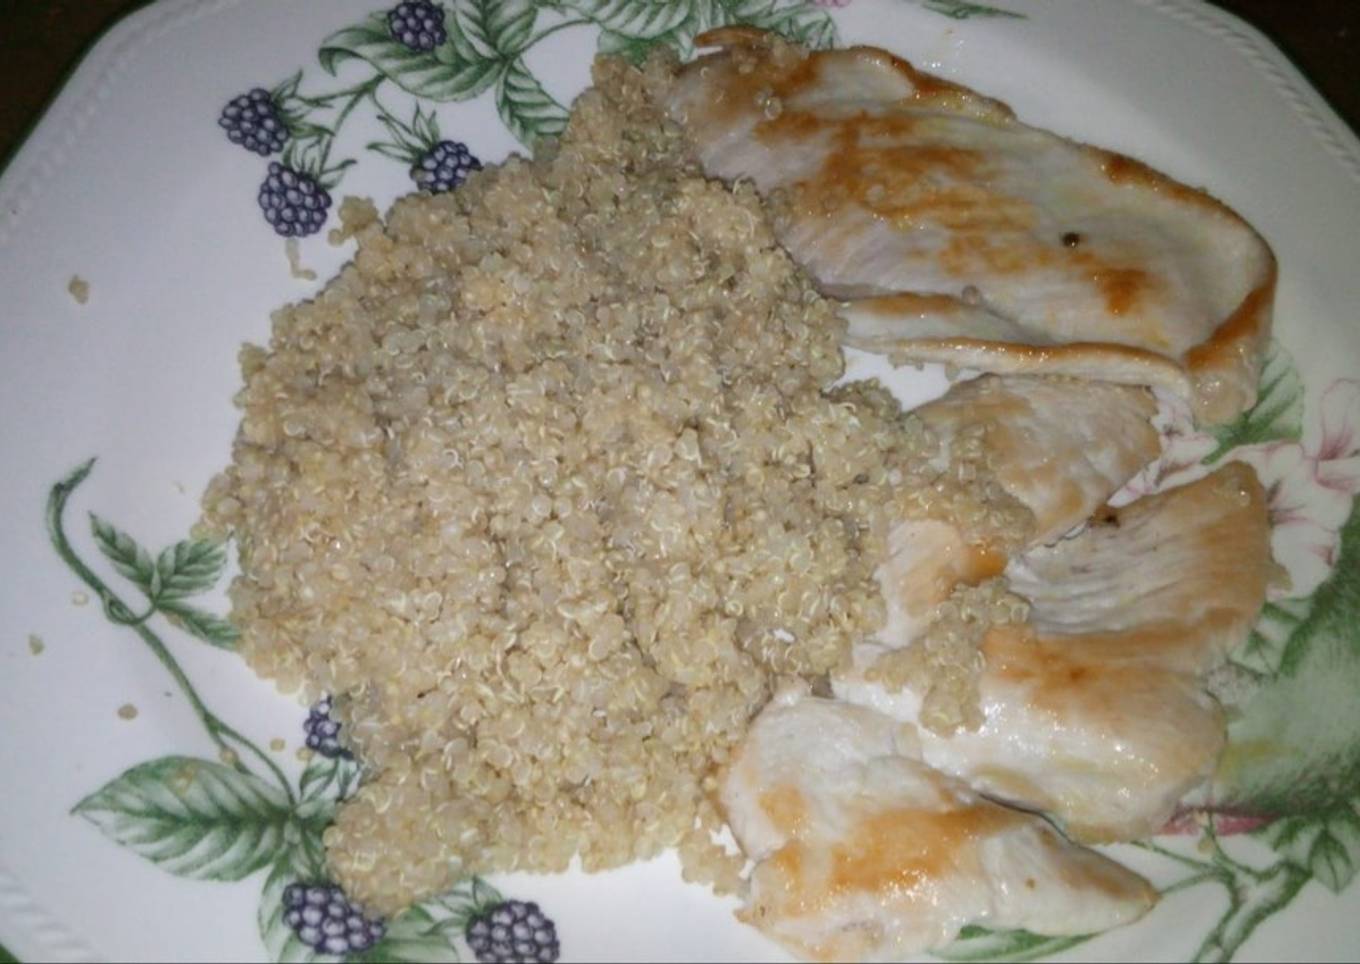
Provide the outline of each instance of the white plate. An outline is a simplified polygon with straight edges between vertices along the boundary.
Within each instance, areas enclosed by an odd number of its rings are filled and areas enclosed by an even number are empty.
[[[1118,852],[1164,887],[1189,879],[1140,924],[1060,952],[1065,959],[1356,959],[1360,888],[1347,886],[1359,863],[1360,515],[1346,525],[1360,481],[1360,384],[1360,263],[1360,145],[1286,61],[1250,28],[1193,0],[997,0],[1012,17],[949,0],[857,0],[814,6],[779,0],[692,0],[646,7],[642,0],[504,4],[483,31],[469,1],[456,4],[469,37],[462,74],[428,61],[384,61],[381,20],[369,35],[352,31],[379,7],[373,0],[162,0],[121,23],[93,50],[0,180],[0,292],[3,305],[0,449],[4,454],[0,597],[0,939],[22,959],[256,959],[300,948],[279,916],[288,807],[282,790],[262,790],[251,811],[210,780],[227,767],[132,769],[169,755],[217,760],[192,691],[298,784],[302,710],[255,678],[233,654],[204,644],[157,612],[142,622],[98,592],[93,580],[139,610],[135,553],[108,530],[103,549],[128,554],[121,573],[97,544],[86,514],[93,511],[155,552],[186,538],[203,485],[225,460],[236,423],[237,345],[266,338],[269,310],[320,286],[291,277],[282,246],[255,203],[267,160],[228,142],[216,119],[228,99],[253,87],[275,88],[302,70],[295,93],[314,98],[376,77],[374,62],[337,54],[320,64],[322,48],[366,52],[408,84],[444,82],[443,96],[484,69],[493,87],[468,100],[424,100],[444,133],[490,162],[517,146],[505,122],[552,127],[561,110],[534,89],[533,77],[561,104],[583,87],[600,32],[580,10],[605,10],[621,33],[692,30],[698,10],[799,13],[780,22],[818,38],[882,43],[920,65],[1008,100],[1024,120],[1132,154],[1218,195],[1257,225],[1279,254],[1278,341],[1267,399],[1234,437],[1272,485],[1277,549],[1294,576],[1298,598],[1277,603],[1242,662],[1258,675],[1233,738],[1256,755],[1218,781],[1218,800],[1294,813],[1249,836],[1161,840],[1189,864],[1147,849]],[[564,959],[777,958],[777,949],[730,918],[731,904],[682,883],[671,857],[606,875],[497,878],[506,895],[539,902],[555,922]],[[334,192],[372,195],[381,206],[411,187],[405,166],[364,147],[387,136],[370,101],[360,100],[335,137],[330,160],[357,159]],[[44,515],[55,483],[94,455],[99,462],[69,498],[63,530],[86,572],[60,557]],[[209,614],[225,610],[213,559],[179,560],[182,602]],[[1058,954],[1060,947],[1010,937],[977,937],[953,953]],[[348,256],[317,235],[302,241],[301,259],[325,280]],[[450,938],[415,939],[390,953],[471,956],[453,925]],[[417,101],[387,77],[378,95],[397,120],[410,121]],[[1205,458],[1218,440],[1196,435],[1176,440],[1174,470]],[[67,289],[74,274],[89,281],[89,303],[77,304]],[[447,901],[454,909],[492,898],[482,889]],[[313,121],[344,107],[345,97],[311,107]],[[173,810],[180,796],[200,805],[197,822]],[[268,767],[243,750],[241,759],[268,780]],[[392,929],[415,935],[414,917]]]

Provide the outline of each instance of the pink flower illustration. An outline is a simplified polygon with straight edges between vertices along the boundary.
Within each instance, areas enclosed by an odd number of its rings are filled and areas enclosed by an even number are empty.
[[[1159,406],[1152,423],[1161,437],[1162,447],[1159,456],[1125,484],[1110,500],[1112,504],[1122,505],[1151,494],[1189,483],[1208,474],[1213,468],[1203,462],[1219,445],[1213,436],[1195,428],[1190,406],[1183,398],[1158,393]]]
[[[1216,834],[1221,837],[1252,832],[1272,822],[1273,817],[1216,810],[1212,807],[1181,807],[1159,831],[1159,835],[1200,835],[1211,820]]]
[[[1272,589],[1272,598],[1302,597],[1313,593],[1335,567],[1341,532],[1360,487],[1360,381],[1345,379],[1335,382],[1321,395],[1319,437],[1311,443],[1279,441],[1242,446],[1229,452],[1223,461],[1241,461],[1251,466],[1267,490],[1272,528],[1272,551],[1276,561],[1289,573],[1289,585]],[[1207,465],[1202,461],[1218,447],[1216,438],[1195,428],[1188,406],[1180,400],[1163,397],[1154,423],[1163,437],[1163,453],[1124,486],[1110,501],[1119,504],[1197,480],[1222,463]]]
[[[1353,494],[1360,488],[1360,381],[1345,379],[1334,382],[1324,394],[1321,403],[1321,434],[1316,457],[1319,463],[1319,478],[1323,485]]]
[[[1325,580],[1335,566],[1340,544],[1340,532],[1351,512],[1355,497],[1360,491],[1360,381],[1338,379],[1324,393],[1321,400],[1320,437],[1312,446],[1295,442],[1277,442],[1238,448],[1228,458],[1250,464],[1268,490],[1272,530],[1272,551],[1276,559],[1289,573],[1291,585],[1276,594],[1293,597],[1308,596]]]

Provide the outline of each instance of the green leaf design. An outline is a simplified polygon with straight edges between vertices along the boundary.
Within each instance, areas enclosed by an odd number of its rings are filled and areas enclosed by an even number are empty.
[[[456,941],[465,931],[472,918],[503,902],[505,897],[478,876],[461,881],[445,893],[414,906],[389,922],[386,937],[367,952],[349,959],[356,961],[382,961],[425,962],[458,960]]]
[[[531,36],[537,13],[537,4],[530,0],[454,0],[447,18],[452,47],[466,56],[495,62],[518,56],[532,43]]]
[[[317,54],[324,69],[333,74],[341,61],[353,57],[370,63],[382,75],[415,96],[434,101],[467,100],[495,85],[497,109],[508,129],[530,149],[542,138],[556,136],[566,128],[568,111],[547,92],[525,64],[522,55],[542,37],[575,21],[568,19],[534,35],[539,6],[548,6],[569,17],[572,13],[601,26],[599,49],[639,62],[654,43],[666,43],[683,56],[691,53],[694,35],[720,25],[743,23],[768,29],[815,48],[833,47],[837,39],[835,23],[827,12],[804,0],[561,0],[536,4],[534,0],[456,0],[446,9],[447,42],[427,53],[412,51],[391,36],[382,13],[330,35]],[[370,150],[406,160],[401,144],[369,144]]]
[[[181,602],[170,602],[158,601],[158,607],[175,625],[202,640],[221,649],[234,650],[239,637],[239,631],[226,619]]]
[[[342,60],[354,58],[366,61],[384,76],[413,95],[437,102],[461,101],[475,97],[495,83],[500,63],[494,56],[485,56],[461,36],[451,39],[443,47],[428,53],[413,51],[393,38],[381,16],[376,16],[360,24],[340,30],[326,38],[317,55],[324,70],[334,74]]]
[[[440,141],[441,134],[433,111],[426,112],[422,110],[418,104],[415,111],[412,126],[413,130],[422,143],[434,144]]]
[[[1360,510],[1360,500],[1354,500],[1348,520],[1342,530],[1339,555],[1332,573],[1313,595],[1311,611],[1290,636],[1280,660],[1281,675],[1296,676],[1306,671],[1315,660],[1309,659],[1315,647],[1330,649],[1350,676],[1360,675]],[[1335,709],[1349,704],[1337,703]],[[1360,724],[1360,720],[1353,719],[1349,722]]]
[[[463,933],[472,920],[503,902],[505,898],[500,892],[481,877],[474,876],[460,881],[452,888],[431,902],[430,907],[437,903],[441,913],[449,915],[440,922],[446,933],[451,929],[456,932]]]
[[[651,49],[658,45],[670,46],[683,58],[687,58],[692,52],[692,33],[682,27],[657,37],[642,39],[601,29],[597,43],[597,52],[603,55],[620,56],[635,65],[640,65],[646,58]]]
[[[1317,829],[1317,820],[1312,817],[1286,817],[1275,821],[1255,833],[1263,839],[1279,854],[1297,865],[1306,867],[1308,863],[1308,854]]]
[[[459,955],[444,924],[446,917],[437,917],[431,911],[440,912],[438,901],[430,901],[411,907],[388,922],[385,937],[365,953],[351,956],[348,960],[367,962],[409,962],[417,964],[458,961]]]
[[[129,535],[91,512],[92,529],[96,543],[118,572],[136,584],[154,605],[177,625],[194,635],[220,648],[233,649],[239,634],[236,629],[226,620],[188,605],[183,599],[210,589],[219,579],[227,560],[226,548],[222,543],[206,540],[184,540],[162,551],[154,562],[148,552]]]
[[[466,60],[481,60],[497,63],[500,57],[500,52],[493,41],[489,20],[491,4],[483,0],[456,0],[448,6],[446,21],[450,37],[450,45],[453,51]]]
[[[1279,656],[1277,671],[1241,709],[1241,715],[1230,724],[1229,741],[1214,778],[1213,798],[1219,805],[1252,813],[1289,814],[1327,812],[1345,800],[1347,806],[1360,792],[1360,714],[1355,713],[1356,695],[1360,690],[1360,515],[1354,507],[1342,531],[1339,556],[1332,574],[1316,591],[1307,610],[1290,633]]]
[[[691,4],[682,0],[560,0],[559,7],[578,13],[613,34],[635,40],[653,40],[685,23],[691,17]]]
[[[90,513],[93,536],[98,547],[121,575],[133,582],[149,596],[154,596],[159,589],[158,578],[158,567],[146,550],[128,534],[112,525],[94,513]]]
[[[330,758],[317,753],[308,762],[299,781],[299,791],[303,801],[337,801],[345,799],[357,784],[361,769],[359,764],[353,758],[343,757]]]
[[[426,151],[434,147],[438,140],[437,129],[434,137],[426,137],[427,126],[421,122],[422,113],[418,105],[412,124],[405,124],[380,106],[378,118],[387,130],[391,138],[390,142],[371,142],[366,145],[368,149],[387,157],[397,160],[410,167],[417,164]]]
[[[290,130],[294,140],[298,141],[309,140],[314,140],[322,138],[331,138],[335,137],[335,131],[328,127],[309,121],[301,120],[290,126]]]
[[[770,30],[813,49],[826,49],[836,46],[838,36],[834,21],[826,10],[810,3],[784,0],[726,0],[728,23],[748,25]]]
[[[1251,634],[1246,642],[1231,658],[1234,663],[1262,676],[1273,676],[1278,671],[1289,637],[1307,615],[1311,607],[1311,598],[1266,602]]]
[[[538,4],[533,0],[478,0],[484,9],[487,36],[495,50],[503,56],[517,56],[531,44],[531,37],[538,10]]]
[[[1047,937],[1020,930],[992,930],[972,925],[963,928],[955,942],[936,952],[935,956],[951,961],[965,962],[986,961],[1029,961],[1050,956],[1090,940],[1094,935],[1083,935],[1063,937]]]
[[[694,54],[694,37],[710,29],[735,24],[745,24],[770,30],[815,49],[832,48],[839,42],[834,20],[826,10],[801,0],[689,0],[687,17],[671,29],[650,37],[640,37],[609,29],[601,30],[598,45],[599,53],[621,56],[636,64],[643,61],[652,47],[661,44],[671,47],[684,60]]]
[[[214,585],[225,567],[227,559],[225,546],[219,542],[204,540],[185,540],[177,543],[161,552],[156,563],[160,584],[160,590],[156,597],[157,601],[173,601],[205,591]]]
[[[297,95],[304,72],[300,69],[287,79],[271,89],[271,98],[277,104],[281,104]]]
[[[1207,465],[1215,462],[1237,446],[1280,440],[1297,440],[1301,437],[1304,402],[1304,385],[1291,356],[1278,341],[1272,340],[1268,346],[1259,384],[1257,403],[1231,423],[1211,430],[1220,445],[1204,460]]]
[[[1357,855],[1331,834],[1325,832],[1319,835],[1310,854],[1309,869],[1315,879],[1337,894],[1348,885],[1356,873],[1355,859]]]
[[[290,812],[287,801],[280,791],[257,777],[213,762],[171,755],[136,766],[81,801],[72,811],[88,820],[106,836],[174,874],[195,879],[230,881],[240,880],[267,865],[283,843]]]
[[[471,879],[469,897],[476,912],[480,913],[502,903],[505,899],[501,892],[484,879],[479,876]]]
[[[315,840],[298,839],[275,857],[262,889],[257,919],[261,939],[272,961],[285,962],[304,962],[339,961],[337,957],[320,954],[301,941],[294,930],[284,920],[283,892],[288,885],[296,882],[311,883],[324,879],[324,863],[316,856],[322,851],[318,830]]]
[[[974,17],[1026,19],[1025,15],[989,5],[971,3],[964,0],[925,0],[923,5],[926,9],[955,19],[962,20]]]
[[[393,145],[379,142],[371,142],[366,145],[366,148],[380,155],[407,165],[411,165],[415,162],[409,151],[400,148]]]
[[[532,150],[539,139],[559,135],[566,127],[568,112],[546,92],[521,59],[516,59],[506,67],[497,86],[496,97],[497,108],[505,124],[518,140]]]
[[[1335,893],[1339,893],[1353,880],[1360,865],[1360,817],[1350,803],[1344,802],[1325,814],[1290,817],[1278,820],[1257,832],[1276,852],[1299,868],[1307,871],[1317,880]]]

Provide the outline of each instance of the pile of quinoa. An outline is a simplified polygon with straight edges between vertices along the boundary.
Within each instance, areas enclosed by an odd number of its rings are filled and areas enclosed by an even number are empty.
[[[723,822],[709,801],[719,772],[776,686],[794,676],[822,685],[886,612],[874,575],[892,521],[965,484],[941,478],[930,434],[876,383],[829,388],[842,373],[841,320],[774,240],[766,210],[752,189],[705,179],[676,126],[655,106],[673,77],[674,63],[655,58],[642,69],[604,58],[560,141],[474,174],[455,193],[399,199],[384,220],[347,205],[356,256],[315,299],[276,311],[269,346],[242,349],[242,419],[231,462],[205,495],[205,528],[238,541],[242,569],[230,592],[243,656],[284,690],[329,695],[367,775],[325,836],[331,870],[353,899],[389,914],[471,872],[564,870],[575,855],[587,871],[615,866],[679,847],[687,877],[736,891],[742,862],[711,841]]]

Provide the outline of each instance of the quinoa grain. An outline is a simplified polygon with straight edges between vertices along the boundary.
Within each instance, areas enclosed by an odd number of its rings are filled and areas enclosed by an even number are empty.
[[[329,694],[368,776],[324,836],[332,871],[350,896],[388,914],[470,872],[565,869],[575,855],[587,871],[615,866],[679,845],[687,877],[736,891],[743,862],[712,841],[723,822],[708,800],[718,772],[781,677],[821,682],[847,659],[850,645],[882,625],[885,609],[874,575],[892,519],[932,510],[933,439],[876,384],[828,388],[842,372],[841,320],[775,242],[766,208],[748,184],[728,187],[703,177],[674,124],[654,106],[675,65],[655,57],[641,70],[604,58],[560,142],[473,174],[456,192],[401,198],[384,219],[355,201],[340,233],[358,241],[353,261],[314,299],[276,312],[269,346],[242,349],[241,425],[231,463],[205,495],[205,531],[237,538],[242,568],[230,591],[243,657],[284,689]],[[939,483],[958,502],[964,482]]]

